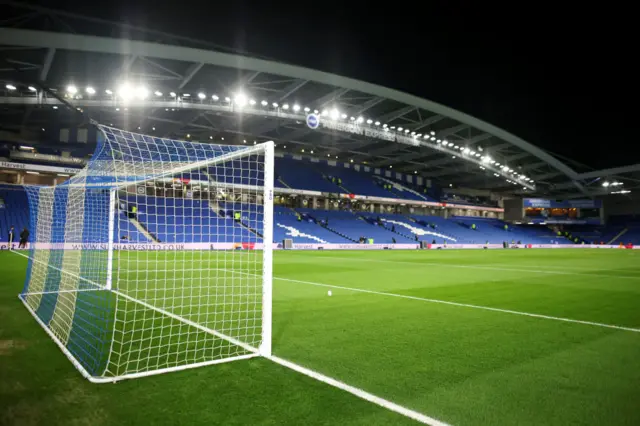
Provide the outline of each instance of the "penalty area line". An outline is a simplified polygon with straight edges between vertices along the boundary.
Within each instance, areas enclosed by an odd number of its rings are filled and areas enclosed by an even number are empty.
[[[594,326],[632,332],[640,333],[640,329],[636,328],[615,325],[553,316],[518,311],[471,304],[412,296],[393,293],[362,289],[336,285],[306,281],[284,278],[274,277],[275,280],[332,288],[364,293],[393,297],[431,303],[483,310],[516,315],[578,324]]]

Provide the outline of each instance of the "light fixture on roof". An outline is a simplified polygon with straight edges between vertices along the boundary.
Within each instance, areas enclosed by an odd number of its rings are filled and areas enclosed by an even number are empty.
[[[401,132],[401,131],[405,130],[401,127],[397,127],[399,128],[397,130]]]
[[[136,88],[135,94],[138,99],[143,100],[147,98],[149,94],[149,92],[147,88],[143,86],[139,86],[141,87]]]
[[[388,167],[391,169],[394,167],[391,165]]]
[[[353,163],[355,161],[352,159],[350,159],[350,163]]]
[[[410,129],[406,129],[405,128],[404,133],[409,133],[410,131]]]
[[[372,124],[373,120],[369,119],[367,119],[367,124]]]
[[[435,135],[435,131],[430,131],[431,136],[432,135]]]
[[[453,159],[457,158],[455,157],[457,156],[452,156]]]
[[[336,120],[338,119],[340,115],[339,111],[335,108],[333,108],[330,113],[330,117],[334,120]]]
[[[309,152],[312,154],[314,154],[314,151],[312,150]]]
[[[301,107],[297,104],[294,104],[293,109],[296,113],[297,112],[299,111]]]
[[[26,171],[27,174],[39,175],[40,173],[36,171]]]
[[[610,185],[611,184],[607,181],[606,181],[602,183],[602,186],[605,187],[609,187]]]
[[[226,102],[229,103],[231,102],[231,98],[227,96],[224,98],[225,103]]]
[[[199,92],[198,95],[197,95],[200,100],[204,100],[206,98],[206,94],[202,92]]]
[[[253,106],[257,103],[256,102],[254,99],[250,99],[249,102],[250,105]]]
[[[20,148],[18,149],[29,150],[34,150],[34,147],[30,146],[22,145],[18,147]]]
[[[342,119],[346,119],[347,118],[347,114],[343,113],[342,112],[341,117]]]
[[[243,93],[239,93],[235,95],[234,101],[235,105],[242,108],[243,107],[247,105],[248,101],[248,100],[247,96]]]
[[[431,141],[435,141],[436,139],[436,137],[431,137]]]
[[[55,105],[51,108],[55,109],[58,109],[58,106]]]
[[[157,129],[154,127],[152,127],[152,130],[154,131]]]
[[[414,170],[414,174],[417,174],[419,172],[415,171]]]
[[[36,88],[32,86],[28,86],[28,90],[32,92],[36,92],[37,90]]]
[[[11,91],[16,90],[16,86],[11,84],[6,84],[5,88]]]
[[[274,108],[278,108],[279,104],[277,102],[273,102],[272,105]]]
[[[289,104],[285,103],[285,105],[284,103],[282,107],[284,110],[288,110],[289,108]]]
[[[132,90],[129,84],[127,83],[123,83],[118,89],[118,96],[120,96],[123,100],[127,100],[131,98],[133,94]]]
[[[170,92],[170,96],[172,97],[176,97],[176,93],[174,92]]]
[[[157,90],[154,92],[155,96],[161,97],[163,94],[163,93]]]
[[[189,138],[192,136],[189,134],[187,134],[186,137]]]
[[[111,95],[114,93],[109,89],[106,89],[105,92],[106,94]]]
[[[265,100],[262,100],[261,103],[262,106],[267,106],[268,104],[269,103]]]
[[[76,86],[72,84],[70,85],[68,85],[66,89],[67,93],[71,94],[72,95],[76,94],[77,92],[78,91]]]
[[[308,112],[306,113],[310,112],[310,108],[308,107],[304,107],[304,112]]]
[[[350,121],[354,121],[357,119],[355,117],[351,116],[350,119]]]
[[[383,126],[381,127],[386,128],[389,126],[386,124],[387,123],[383,124]]]

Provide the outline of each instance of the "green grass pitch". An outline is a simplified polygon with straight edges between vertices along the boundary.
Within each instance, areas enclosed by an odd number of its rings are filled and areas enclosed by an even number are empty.
[[[640,425],[640,252],[631,250],[519,250],[492,250],[276,252],[274,261],[273,354],[452,425]],[[257,358],[112,384],[94,385],[83,379],[15,296],[22,290],[27,260],[9,252],[0,252],[0,425],[133,425],[166,424],[213,425],[281,424],[370,425],[411,424],[415,422],[262,358]],[[560,321],[564,318],[598,324]],[[554,318],[527,316],[516,313],[536,314]],[[602,327],[614,324],[628,329]]]

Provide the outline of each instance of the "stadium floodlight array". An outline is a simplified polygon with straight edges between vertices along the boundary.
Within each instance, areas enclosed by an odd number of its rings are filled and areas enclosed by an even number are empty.
[[[92,159],[84,169],[64,184],[53,187],[26,187],[29,200],[32,235],[27,276],[21,300],[79,371],[92,382],[109,382],[259,356],[271,356],[271,309],[273,166],[273,142],[248,147],[205,144],[157,138],[99,125],[103,137]]]

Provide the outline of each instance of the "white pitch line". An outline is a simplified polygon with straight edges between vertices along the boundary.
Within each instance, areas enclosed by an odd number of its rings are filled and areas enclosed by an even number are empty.
[[[318,259],[326,258],[327,259],[333,259],[345,261],[357,261],[383,263],[406,264],[417,266],[431,266],[451,268],[473,269],[509,272],[525,272],[541,274],[560,275],[570,275],[611,278],[618,278],[640,280],[640,276],[615,275],[607,274],[596,274],[576,272],[542,270],[514,268],[504,268],[476,265],[464,265],[443,263],[427,262],[416,262],[406,261],[388,260],[357,257],[345,257],[329,256],[321,255]]]
[[[394,403],[367,392],[361,389],[347,384],[312,370],[306,368],[275,356],[266,357],[276,363],[282,365],[307,376],[345,391],[362,399],[399,414],[412,419],[420,423],[433,426],[449,426],[449,425],[436,419]]]
[[[545,315],[484,306],[434,299],[425,298],[386,292],[382,292],[336,285],[306,281],[291,279],[274,277],[274,279],[284,281],[324,287],[340,289],[364,293],[393,297],[418,301],[441,304],[460,307],[477,309],[537,318],[580,324],[640,333],[640,329],[609,324],[558,317]]]

